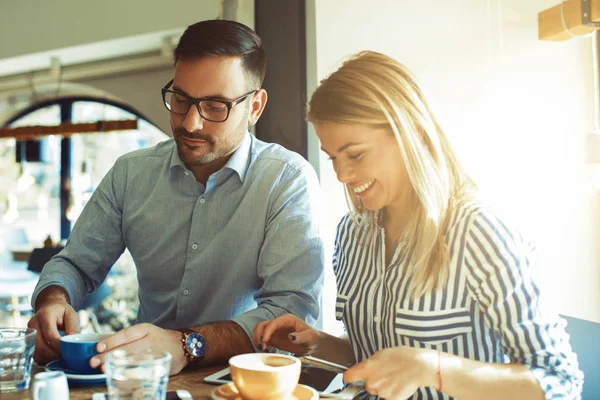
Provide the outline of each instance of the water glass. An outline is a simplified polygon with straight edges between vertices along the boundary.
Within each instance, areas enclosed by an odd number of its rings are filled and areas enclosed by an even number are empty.
[[[29,389],[35,342],[36,330],[31,328],[0,328],[0,393],[15,392]]]
[[[105,359],[105,369],[107,381],[108,396],[110,400],[131,400],[135,399],[154,400],[165,400],[170,367],[171,353],[150,350],[134,353],[127,352],[123,350],[116,350],[109,353]]]

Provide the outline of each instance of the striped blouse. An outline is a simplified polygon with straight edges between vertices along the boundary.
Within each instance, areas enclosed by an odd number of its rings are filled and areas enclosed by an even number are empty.
[[[380,349],[402,345],[439,350],[466,358],[488,362],[501,363],[512,362],[527,365],[538,380],[548,399],[580,399],[584,374],[579,370],[577,359],[570,346],[564,320],[543,310],[538,289],[531,276],[533,249],[516,231],[508,227],[486,207],[469,203],[457,207],[453,213],[446,236],[450,254],[449,277],[445,290],[426,294],[416,300],[406,295],[409,278],[405,272],[410,261],[400,242],[395,250],[389,266],[385,265],[384,230],[380,228],[377,237],[370,243],[361,245],[366,229],[357,225],[349,215],[342,218],[337,231],[333,264],[338,290],[336,305],[336,319],[343,321],[357,362],[367,359]],[[452,399],[430,387],[420,387],[411,399]]]

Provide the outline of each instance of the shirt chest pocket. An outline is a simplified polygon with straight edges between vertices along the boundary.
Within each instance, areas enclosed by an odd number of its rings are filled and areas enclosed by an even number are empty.
[[[398,307],[395,314],[394,326],[396,334],[407,337],[420,342],[431,345],[440,344],[471,333],[473,328],[471,318],[467,308],[460,308],[430,311],[418,311],[405,309]]]
[[[344,313],[349,296],[346,296],[338,294],[336,300],[335,316],[336,320],[341,321],[344,315]]]

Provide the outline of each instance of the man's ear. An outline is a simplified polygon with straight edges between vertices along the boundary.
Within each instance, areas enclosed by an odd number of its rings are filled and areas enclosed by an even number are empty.
[[[259,119],[264,109],[267,102],[268,96],[266,90],[260,89],[255,93],[253,95],[251,101],[251,105],[250,112],[248,118],[248,125],[255,125]]]

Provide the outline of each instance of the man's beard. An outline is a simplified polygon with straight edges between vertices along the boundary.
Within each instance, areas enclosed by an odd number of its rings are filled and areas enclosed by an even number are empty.
[[[218,152],[215,152],[215,140],[209,135],[201,133],[192,133],[188,132],[183,128],[175,128],[172,132],[177,144],[179,157],[186,166],[199,166],[208,164],[219,158]],[[193,153],[194,149],[189,147],[187,144],[181,141],[182,136],[192,139],[201,139],[207,142],[199,145],[207,148],[207,150],[202,154],[197,155]]]
[[[221,136],[220,144],[218,147],[213,136],[200,132],[191,133],[181,127],[179,128],[172,128],[174,137],[178,148],[178,153],[181,160],[187,167],[192,166],[201,166],[209,164],[221,158],[229,155],[238,148],[242,141],[247,130],[246,123],[249,112],[248,109],[244,118],[231,134]],[[199,139],[207,141],[199,146],[209,147],[203,154],[194,154],[192,149],[189,148],[188,145],[180,141],[182,136],[192,139]]]

